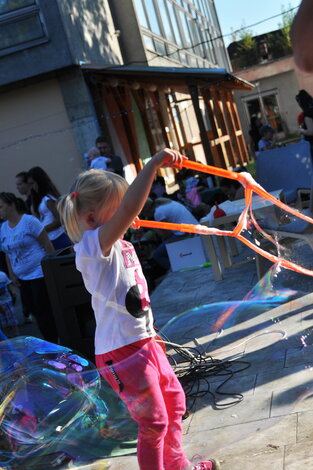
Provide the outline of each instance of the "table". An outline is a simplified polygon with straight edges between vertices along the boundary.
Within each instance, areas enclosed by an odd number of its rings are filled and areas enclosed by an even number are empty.
[[[221,260],[225,269],[233,265],[231,256],[237,256],[238,252],[236,244],[236,240],[232,237],[227,237],[229,242],[229,250],[224,236],[217,236],[217,244],[220,252],[220,259],[214,246],[213,236],[203,236],[204,244],[209,258],[212,264],[213,274],[215,280],[223,280]],[[209,215],[201,219],[200,224],[206,226],[220,228],[224,227],[227,230],[233,231],[233,223],[237,221],[245,206],[245,199],[242,199],[231,202],[231,213],[223,217],[212,219],[212,215]],[[277,225],[276,212],[277,207],[271,202],[255,194],[252,199],[252,208],[254,213],[260,215],[269,217],[275,225]],[[281,189],[269,193],[277,199],[279,199],[282,193]],[[211,209],[214,213],[214,208]]]

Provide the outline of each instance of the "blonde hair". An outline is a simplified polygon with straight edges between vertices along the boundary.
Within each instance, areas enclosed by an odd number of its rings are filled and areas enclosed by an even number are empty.
[[[83,235],[85,229],[80,222],[82,214],[91,211],[98,213],[101,211],[109,211],[116,203],[121,201],[129,185],[124,178],[114,173],[101,170],[91,169],[80,174],[72,187],[70,193],[62,196],[59,201],[57,206],[60,218],[66,229],[68,235],[74,244],[79,242]]]
[[[92,147],[92,149],[91,147],[87,153],[88,157],[91,159],[92,159],[96,158],[100,156],[100,152],[97,147]]]

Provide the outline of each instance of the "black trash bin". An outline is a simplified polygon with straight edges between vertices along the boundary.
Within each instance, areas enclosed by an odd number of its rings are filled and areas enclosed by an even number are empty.
[[[68,347],[80,353],[94,362],[94,342],[95,320],[91,304],[91,297],[84,286],[81,274],[76,268],[75,263],[75,254],[71,246],[57,251],[44,257],[42,261],[42,266],[51,304],[57,327],[61,345]]]

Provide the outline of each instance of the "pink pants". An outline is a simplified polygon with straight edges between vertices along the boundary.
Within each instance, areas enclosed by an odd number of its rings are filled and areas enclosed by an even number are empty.
[[[139,427],[138,434],[137,456],[140,470],[184,470],[191,467],[182,448],[182,416],[185,411],[185,394],[161,347],[152,337],[101,355],[96,355],[96,364],[102,375],[125,403],[133,419],[137,422]]]

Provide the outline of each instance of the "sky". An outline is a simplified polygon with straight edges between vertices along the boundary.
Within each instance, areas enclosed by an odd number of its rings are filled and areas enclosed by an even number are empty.
[[[280,15],[275,18],[263,22],[256,26],[252,26],[248,29],[255,35],[266,33],[278,29],[282,19],[281,13],[283,7],[286,11],[290,8],[297,7],[301,2],[301,0],[215,0],[215,4],[220,24],[226,47],[227,47],[232,40],[231,36],[225,36],[232,32],[232,30],[236,30],[243,26],[249,26],[266,19],[275,15]]]

